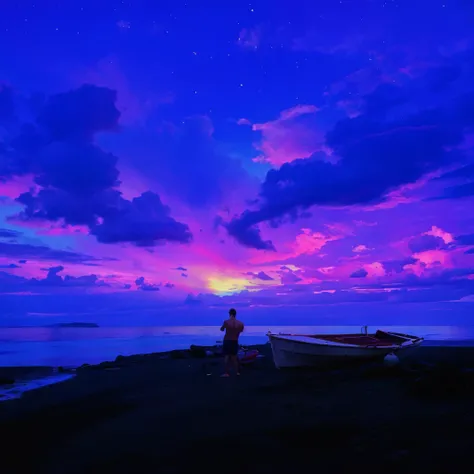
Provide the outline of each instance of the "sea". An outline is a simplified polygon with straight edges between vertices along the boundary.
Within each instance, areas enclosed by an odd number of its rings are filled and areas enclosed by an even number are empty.
[[[222,334],[216,326],[177,326],[169,327],[154,327],[40,327],[0,328],[0,367],[11,366],[49,366],[76,367],[85,363],[92,364],[113,360],[119,355],[141,354],[189,348],[191,344],[202,345],[213,345],[222,341]],[[441,345],[474,346],[474,326],[385,326],[380,328],[424,337],[426,345]],[[242,345],[262,344],[267,342],[267,331],[300,334],[361,333],[361,326],[247,326],[241,337]]]
[[[75,368],[85,363],[92,364],[113,360],[119,355],[142,354],[189,348],[191,344],[202,345],[213,345],[222,341],[222,334],[216,326],[179,326],[167,327],[38,327],[0,328],[0,367],[41,366]],[[424,345],[436,346],[474,346],[474,326],[386,326],[379,328],[425,337]],[[263,344],[267,342],[266,333],[270,330],[274,332],[304,334],[359,333],[361,326],[247,326],[241,337],[241,345]],[[21,397],[24,393],[44,386],[62,382],[74,377],[74,373],[62,373],[55,370],[47,375],[17,380],[11,385],[0,385],[0,402]]]

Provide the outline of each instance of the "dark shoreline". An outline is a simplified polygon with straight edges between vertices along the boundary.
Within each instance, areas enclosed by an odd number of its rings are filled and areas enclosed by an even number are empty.
[[[217,358],[192,358],[187,351],[120,357],[116,361],[80,368],[73,379],[26,393],[21,399],[0,403],[0,422],[6,437],[3,447],[6,453],[29,453],[25,456],[7,456],[2,459],[3,472],[63,473],[128,472],[200,472],[224,469],[228,472],[299,472],[312,466],[320,472],[346,472],[356,469],[365,472],[449,472],[467,466],[474,446],[474,370],[474,348],[458,347],[420,347],[414,355],[393,369],[384,368],[381,364],[326,370],[279,371],[274,368],[268,345],[256,346],[266,357],[245,368],[241,377],[220,378],[222,360]],[[229,449],[233,453],[229,464]]]

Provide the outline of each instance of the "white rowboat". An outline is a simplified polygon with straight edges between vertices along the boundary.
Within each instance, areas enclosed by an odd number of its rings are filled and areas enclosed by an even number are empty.
[[[306,335],[275,333],[267,332],[271,345],[274,362],[277,368],[285,368],[306,367],[323,365],[329,362],[341,362],[361,360],[383,359],[386,355],[399,352],[418,346],[422,343],[423,338],[415,336],[393,332],[389,332],[378,330],[372,334],[367,333],[367,326],[363,326],[364,333],[358,334],[342,334]]]

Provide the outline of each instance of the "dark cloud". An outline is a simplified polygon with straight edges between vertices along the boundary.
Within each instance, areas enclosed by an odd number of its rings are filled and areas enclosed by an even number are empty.
[[[443,239],[439,237],[435,236],[427,235],[422,235],[414,237],[409,241],[408,245],[410,249],[414,253],[418,253],[430,250],[441,249],[446,247]]]
[[[94,274],[76,277],[68,275],[62,276],[58,274],[64,270],[64,266],[56,266],[48,269],[46,279],[31,279],[30,283],[46,286],[77,287],[107,286],[110,286],[102,280],[101,280]]]
[[[94,85],[84,85],[77,89],[52,96],[46,101],[38,117],[38,123],[46,129],[52,139],[57,140],[84,139],[90,140],[97,132],[117,129],[120,113],[115,105],[117,92],[104,87],[98,87]]]
[[[184,302],[185,306],[186,305],[194,306],[203,304],[203,302],[201,298],[199,296],[201,295],[195,296],[191,294],[188,294],[185,299]]]
[[[3,269],[12,269],[21,268],[20,266],[13,263],[8,264],[0,265],[0,268]]]
[[[181,276],[184,278],[188,278],[188,275],[186,273],[182,273]]]
[[[302,279],[296,272],[285,266],[282,266],[280,270],[277,272],[279,275],[281,280],[281,284],[284,285],[290,284],[294,284],[300,281],[302,281]]]
[[[180,266],[172,269],[176,270],[181,271],[183,272],[186,272],[187,270],[187,268]]]
[[[425,77],[405,86],[381,86],[365,98],[366,110],[359,116],[339,121],[326,135],[326,144],[340,160],[335,165],[315,157],[293,161],[268,172],[260,190],[261,205],[259,209],[246,211],[226,224],[229,234],[243,245],[260,249],[274,249],[272,242],[262,240],[257,224],[272,221],[286,215],[291,215],[315,205],[339,207],[382,202],[389,192],[403,185],[415,182],[428,173],[466,159],[463,153],[458,147],[463,143],[465,130],[474,125],[472,84],[465,94],[445,100],[430,108],[421,106],[418,99],[423,84],[451,91],[451,86],[457,77],[442,67],[433,70]],[[450,197],[459,197],[472,194],[474,190],[470,184],[450,192]]]
[[[146,282],[144,277],[142,276],[135,280],[135,284],[137,288],[143,291],[160,291],[160,285],[152,284]]]
[[[259,228],[255,225],[261,220],[255,216],[260,215],[256,212],[250,211],[245,211],[240,217],[232,220],[228,223],[224,224],[229,234],[237,239],[239,243],[247,247],[254,248],[261,250],[270,250],[274,251],[276,250],[273,244],[270,240],[263,241]]]
[[[16,258],[26,257],[37,260],[54,261],[58,261],[66,263],[74,263],[78,264],[92,261],[98,262],[108,260],[116,260],[114,259],[101,259],[85,254],[63,250],[56,250],[46,246],[36,246],[28,244],[21,244],[0,242],[0,256]],[[20,260],[19,263],[26,263],[26,260]]]
[[[15,218],[20,221],[43,220],[63,222],[67,225],[86,225],[101,243],[129,242],[139,245],[152,246],[165,241],[189,242],[192,236],[187,225],[178,222],[170,216],[170,209],[162,203],[158,194],[146,192],[130,201],[123,198],[121,193],[116,189],[120,184],[117,166],[118,157],[104,151],[94,143],[94,137],[99,132],[117,130],[120,113],[115,105],[116,93],[109,89],[85,84],[78,89],[52,96],[39,105],[36,123],[24,125],[18,135],[10,139],[4,152],[0,152],[0,178],[8,179],[16,175],[33,174],[35,181],[41,188],[37,191],[29,191],[18,196],[17,201],[25,207]]]
[[[273,278],[264,272],[262,271],[261,271],[257,273],[249,272],[247,272],[246,275],[250,276],[254,279],[257,279],[265,281],[271,281],[275,279]]]
[[[161,241],[188,243],[193,239],[188,226],[173,219],[170,215],[170,208],[162,203],[158,195],[149,191],[129,201],[121,199],[121,206],[107,211],[104,216],[102,223],[93,226],[91,233],[96,236],[98,241],[104,243],[131,242],[140,246],[151,246]]]
[[[23,291],[27,288],[55,287],[62,288],[73,288],[96,287],[111,286],[101,280],[94,274],[76,277],[68,275],[62,276],[58,274],[64,270],[64,266],[56,266],[45,270],[48,272],[45,278],[27,278],[10,274],[11,273],[0,272],[0,286],[4,292],[12,291],[17,292]]]
[[[402,273],[404,270],[404,266],[414,264],[419,260],[412,257],[409,257],[404,259],[396,260],[383,261],[382,264],[385,270],[389,274],[398,273]]]
[[[367,277],[368,273],[364,268],[362,268],[353,272],[350,276],[352,278],[363,278]]]
[[[474,254],[474,248],[472,248],[468,250],[464,253],[467,254]]]
[[[168,282],[164,284],[164,287],[170,289],[174,288],[176,286],[173,283],[169,282]]]
[[[23,233],[14,230],[6,229],[0,229],[0,238],[11,238],[13,239],[21,236],[22,234]]]
[[[468,287],[470,288],[474,286],[474,281],[470,278],[474,273],[474,268],[457,268],[438,271],[430,275],[425,275],[421,277],[414,274],[406,274],[402,278],[395,281],[388,281],[385,283],[377,285],[380,288],[394,287],[399,288],[431,288],[439,286],[451,286],[459,288]]]

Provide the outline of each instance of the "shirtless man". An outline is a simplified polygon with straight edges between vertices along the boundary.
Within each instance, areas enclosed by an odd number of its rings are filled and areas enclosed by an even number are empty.
[[[240,375],[239,370],[239,364],[237,355],[239,346],[238,341],[239,335],[244,329],[244,324],[240,321],[236,319],[236,310],[232,308],[229,311],[229,319],[225,320],[220,330],[225,332],[223,344],[223,353],[225,357],[225,371],[222,377],[229,377],[229,371],[231,364],[236,371],[236,375]]]

